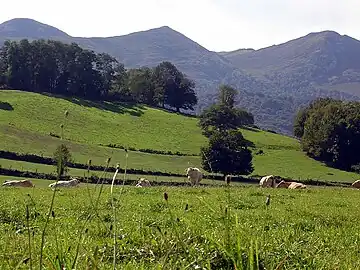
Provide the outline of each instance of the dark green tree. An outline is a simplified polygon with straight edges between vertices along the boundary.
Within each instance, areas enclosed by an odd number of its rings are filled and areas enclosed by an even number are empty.
[[[60,144],[56,149],[54,153],[54,160],[56,161],[57,169],[57,173],[60,177],[65,175],[68,171],[68,165],[72,160],[71,154],[69,150],[65,144]]]
[[[350,170],[360,164],[360,157],[354,153],[360,151],[360,102],[343,102],[338,100],[322,99],[311,104],[307,109],[306,119],[303,128],[303,134],[301,138],[301,145],[303,150],[311,157],[324,162],[329,165],[338,168],[346,170]]]
[[[320,109],[330,103],[339,103],[340,101],[332,99],[333,98],[318,98],[311,102],[307,107],[303,108],[300,109],[295,117],[293,129],[294,135],[295,137],[300,138],[304,135],[304,129],[307,118],[308,118],[312,111],[315,111]]]
[[[157,102],[155,98],[155,87],[153,75],[153,70],[144,66],[143,68],[133,69],[128,70],[128,84],[129,90],[134,100],[138,101],[138,102],[147,104],[152,105],[156,105]]]
[[[175,108],[179,113],[180,109],[188,109],[193,110],[193,108],[197,103],[197,99],[194,88],[195,88],[195,83],[190,80],[171,63],[169,62],[163,62],[154,68],[154,76],[153,76],[155,88],[155,97],[157,102],[162,106],[168,105]]]
[[[200,115],[199,125],[202,129],[205,136],[210,136],[214,130],[222,131],[230,129],[237,129],[243,126],[250,125],[254,124],[254,118],[252,114],[243,110],[234,107],[235,102],[236,92],[233,88],[226,86],[221,86],[219,89],[219,100],[217,104],[212,105],[208,108],[204,110]]]
[[[247,147],[247,142],[239,131],[233,130],[225,130],[213,132],[209,138],[209,143],[207,147],[202,147],[201,150],[202,167],[207,171],[224,174],[224,176],[228,174],[239,175],[247,175],[253,172],[252,157],[251,151]]]
[[[223,105],[230,108],[233,108],[235,104],[235,100],[238,94],[238,91],[235,89],[227,85],[221,85],[219,88],[218,98],[219,102],[217,102],[221,105]]]

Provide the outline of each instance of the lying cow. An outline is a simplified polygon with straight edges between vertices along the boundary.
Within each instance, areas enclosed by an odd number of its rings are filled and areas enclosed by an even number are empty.
[[[271,187],[275,187],[276,185],[276,177],[272,175],[270,175],[262,177],[259,183],[260,187],[265,188]]]
[[[146,179],[144,178],[140,178],[136,185],[136,187],[147,187],[151,186],[150,182]]]
[[[359,190],[360,186],[360,180],[355,180],[357,181],[353,182],[351,186],[354,188],[358,188]]]
[[[191,184],[192,185],[198,185],[202,179],[203,177],[203,173],[197,168],[190,167],[186,169],[186,177],[187,175],[189,180]]]
[[[281,181],[280,183],[276,185],[276,188],[280,188],[297,189],[303,189],[307,188],[306,185],[305,185],[301,183],[293,182],[289,182]]]
[[[5,182],[1,185],[4,186],[11,186],[28,187],[33,187],[35,186],[30,180],[26,179],[24,180],[5,180]]]
[[[80,183],[81,182],[77,179],[75,178],[69,181],[58,181],[53,183],[49,185],[50,188],[55,189],[57,187],[74,187],[79,185]]]

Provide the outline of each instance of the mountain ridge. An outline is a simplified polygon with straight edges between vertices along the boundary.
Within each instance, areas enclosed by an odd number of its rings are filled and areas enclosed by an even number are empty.
[[[196,91],[200,100],[195,112],[199,112],[216,100],[216,91],[220,84],[228,84],[238,89],[240,93],[237,105],[246,109],[253,113],[259,126],[287,134],[291,134],[293,119],[297,109],[315,98],[322,96],[353,100],[357,100],[360,96],[360,74],[357,70],[357,64],[353,60],[360,52],[360,41],[332,31],[315,32],[281,44],[271,46],[257,50],[251,49],[241,49],[230,52],[213,52],[168,26],[164,26],[118,36],[104,37],[73,37],[54,27],[44,24],[32,19],[13,19],[0,24],[0,41],[26,39],[53,39],[68,43],[73,42],[77,43],[82,47],[99,53],[104,52],[114,56],[128,68],[134,68],[144,66],[152,67],[163,61],[169,61],[173,63],[190,78],[196,82]],[[18,28],[24,23],[28,24],[25,31],[21,32]],[[330,63],[341,68],[333,69],[327,67]],[[346,51],[351,48],[351,57],[346,56]],[[340,87],[340,83],[347,83],[345,90]],[[347,68],[348,65],[355,67],[355,72]],[[9,35],[9,29],[16,33],[18,35]],[[339,35],[341,42],[337,42]]]

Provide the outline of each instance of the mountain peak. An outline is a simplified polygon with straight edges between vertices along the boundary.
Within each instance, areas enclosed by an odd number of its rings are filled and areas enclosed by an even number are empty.
[[[16,18],[3,22],[0,26],[0,35],[4,37],[13,38],[21,38],[25,36],[38,39],[41,38],[57,37],[60,38],[68,38],[69,35],[62,31],[56,28],[29,18]]]
[[[325,39],[327,40],[332,39],[330,40],[336,39],[334,40],[344,37],[337,32],[329,30],[325,30],[325,31],[316,32],[312,32],[305,36],[304,38],[321,39]]]

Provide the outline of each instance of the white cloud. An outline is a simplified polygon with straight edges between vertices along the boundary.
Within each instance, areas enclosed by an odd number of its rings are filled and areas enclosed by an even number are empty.
[[[20,0],[3,2],[1,9],[7,11],[0,14],[0,22],[16,17],[28,17],[54,26],[74,36],[105,36],[120,35],[161,26],[167,25],[184,34],[210,50],[229,50],[246,47],[259,48],[283,42],[315,31],[332,30],[355,37],[360,39],[360,1],[356,0],[218,0],[184,0],[180,1],[168,0],[123,0],[119,1],[105,0],[95,2],[80,0],[71,0],[55,1],[56,4],[43,0]]]

